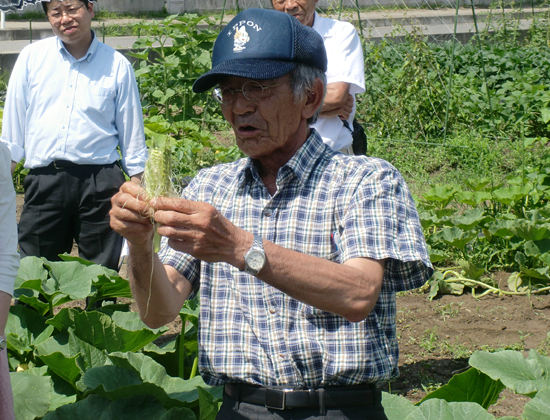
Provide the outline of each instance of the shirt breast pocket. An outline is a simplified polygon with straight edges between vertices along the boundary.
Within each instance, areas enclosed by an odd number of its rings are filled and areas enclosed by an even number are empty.
[[[104,117],[114,115],[116,95],[115,89],[94,86],[90,86],[85,93],[82,93],[81,97],[76,99],[82,102],[83,107],[86,111],[86,113],[94,115],[101,115]]]

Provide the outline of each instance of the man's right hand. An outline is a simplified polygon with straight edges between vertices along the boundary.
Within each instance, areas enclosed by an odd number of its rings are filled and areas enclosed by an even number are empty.
[[[150,251],[152,248],[153,235],[152,210],[149,205],[149,200],[144,189],[140,186],[133,182],[129,181],[124,183],[120,188],[119,192],[111,198],[112,208],[110,212],[110,222],[111,228],[125,238],[126,238],[131,248],[137,247],[145,251]]]

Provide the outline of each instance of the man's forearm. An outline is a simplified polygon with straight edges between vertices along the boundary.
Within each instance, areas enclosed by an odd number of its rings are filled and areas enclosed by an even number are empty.
[[[167,268],[161,262],[155,252],[134,252],[130,244],[129,267],[129,275],[132,292],[137,305],[140,316],[145,323],[152,328],[158,328],[174,320],[177,316],[185,300],[189,295],[191,289],[184,284],[182,280],[188,283],[182,276],[178,279],[168,275]]]
[[[11,173],[13,177],[15,170],[15,169],[17,165],[17,162],[11,161]]]
[[[361,258],[351,260],[344,264],[339,264],[319,258],[286,249],[267,241],[263,241],[268,262],[256,277],[300,301],[322,310],[335,313],[355,322],[366,318],[376,303],[382,284],[384,269],[384,262]]]

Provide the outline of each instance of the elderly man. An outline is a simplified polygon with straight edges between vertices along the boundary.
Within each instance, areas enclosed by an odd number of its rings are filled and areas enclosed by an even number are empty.
[[[131,259],[130,280],[141,317],[150,327],[158,327],[176,318],[186,298],[200,291],[199,370],[206,383],[225,386],[224,401],[217,419],[386,419],[376,384],[397,377],[398,350],[395,323],[395,292],[419,287],[430,277],[432,270],[414,203],[398,171],[383,160],[343,155],[324,145],[318,133],[309,126],[319,113],[325,89],[326,54],[320,35],[287,14],[261,9],[247,9],[236,16],[222,31],[214,44],[212,69],[194,82],[196,93],[216,86],[212,94],[220,101],[223,115],[232,126],[239,148],[249,157],[201,171],[183,192],[183,198],[162,198],[149,202],[139,186],[127,182],[112,199],[111,226],[128,240]],[[153,226],[150,219],[151,209],[165,243],[158,256],[153,254]]]
[[[111,198],[125,181],[123,170],[138,184],[144,168],[147,155],[139,93],[132,66],[123,55],[98,40],[91,28],[94,13],[93,4],[87,0],[44,0],[43,6],[55,36],[28,45],[20,53],[10,78],[4,111],[1,141],[10,148],[12,172],[20,160],[24,159],[29,172],[25,180],[25,201],[19,224],[19,244],[21,256],[38,256],[57,261],[60,253],[71,252],[74,240],[78,245],[79,255],[83,258],[117,270],[123,239],[110,228],[109,211],[111,207]]]
[[[365,91],[364,61],[361,43],[356,31],[352,24],[328,18],[320,17],[315,10],[318,0],[272,0],[272,5],[275,10],[287,13],[295,17],[303,24],[313,28],[321,35],[327,52],[328,64],[327,73],[327,92],[320,117],[313,126],[319,133],[325,143],[334,149],[349,154],[353,154],[352,143],[352,130],[355,111],[355,95]]]

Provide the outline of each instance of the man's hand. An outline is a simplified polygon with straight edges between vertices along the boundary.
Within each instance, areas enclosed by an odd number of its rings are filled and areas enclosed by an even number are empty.
[[[119,192],[111,198],[112,208],[110,212],[110,224],[112,229],[128,240],[130,246],[136,245],[140,247],[144,246],[150,251],[153,238],[152,212],[149,205],[149,201],[143,188],[131,181],[124,183],[120,188]]]
[[[151,202],[151,206],[155,209],[154,219],[160,225],[157,230],[159,234],[169,238],[169,246],[176,250],[187,253],[201,260],[208,262],[226,262],[241,269],[244,269],[244,255],[252,244],[253,235],[237,227],[222,215],[212,206],[206,203],[192,201],[180,198],[159,198]]]
[[[342,119],[347,120],[353,108],[354,100],[353,95],[349,94],[350,84],[343,82],[335,82],[327,85],[327,91],[320,116],[326,118],[335,116],[339,116]]]

